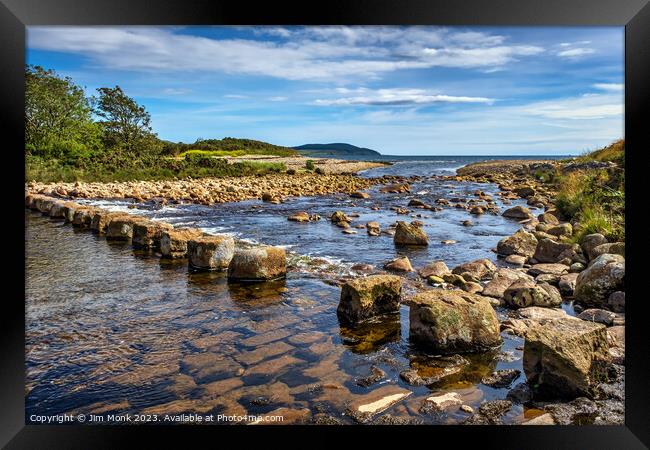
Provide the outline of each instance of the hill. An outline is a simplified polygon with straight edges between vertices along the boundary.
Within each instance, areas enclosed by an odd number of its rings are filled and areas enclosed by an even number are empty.
[[[370,157],[375,157],[380,156],[380,153],[374,150],[359,147],[345,143],[331,143],[329,144],[309,144],[293,147],[300,155],[318,157],[349,158]]]
[[[228,137],[221,139],[199,139],[192,144],[165,142],[163,152],[170,155],[177,155],[189,152],[201,151],[201,153],[215,153],[215,156],[228,156],[255,155],[296,156],[297,152],[292,148],[274,145],[269,143],[248,139],[243,139]]]

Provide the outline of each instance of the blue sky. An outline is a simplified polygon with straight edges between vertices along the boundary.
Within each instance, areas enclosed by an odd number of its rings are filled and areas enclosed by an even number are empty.
[[[599,147],[623,137],[624,29],[620,27],[338,27],[28,27],[27,61],[71,77],[93,95],[97,87],[118,85],[150,111],[154,130],[164,140],[192,142],[199,138],[243,137],[289,146],[311,143],[345,142],[395,155],[574,154]]]

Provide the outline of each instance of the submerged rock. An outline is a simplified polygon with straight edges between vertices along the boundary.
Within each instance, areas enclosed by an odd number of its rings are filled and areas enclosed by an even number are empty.
[[[363,423],[370,421],[375,416],[408,397],[412,392],[406,389],[393,385],[388,385],[375,390],[352,401],[345,412],[356,421]]]
[[[189,264],[194,268],[207,270],[226,269],[229,265],[234,253],[234,241],[232,237],[224,235],[218,236],[207,235],[194,238],[187,242]]]
[[[461,291],[451,291],[439,289],[433,289],[415,295],[410,304],[410,339],[419,344],[432,349],[441,353],[475,352],[489,349],[501,343],[499,323],[495,311],[486,297]]]
[[[252,281],[274,280],[286,276],[286,252],[284,248],[267,246],[245,249],[238,249],[234,251],[228,267],[228,278],[237,280]]]
[[[599,307],[607,305],[608,298],[613,292],[624,290],[625,265],[625,261],[624,257],[614,254],[604,254],[599,256],[591,262],[590,266],[579,274],[576,281],[574,296],[576,301],[585,305]]]
[[[400,378],[412,386],[420,386],[431,385],[460,372],[469,364],[469,361],[458,354],[449,356],[426,358],[415,358],[410,363],[410,368],[400,372]]]
[[[462,397],[457,392],[448,392],[448,393],[427,397],[424,402],[420,410],[421,413],[425,414],[429,414],[432,412],[439,412],[456,407],[460,407],[463,403]]]
[[[512,408],[512,402],[508,400],[492,400],[494,401],[483,402],[480,406],[477,412],[465,421],[462,423],[468,425],[497,425],[502,423],[501,417]]]
[[[428,245],[428,237],[422,228],[412,223],[408,224],[402,221],[398,221],[394,236],[394,243],[400,245],[411,245],[424,246]]]
[[[520,376],[521,372],[516,369],[504,369],[493,372],[490,376],[484,377],[481,381],[482,384],[495,388],[504,388],[508,387]]]
[[[345,323],[355,323],[379,315],[398,312],[402,286],[401,277],[393,275],[375,275],[348,281],[342,287],[340,301],[337,310],[339,318]]]
[[[532,323],[526,332],[523,360],[525,374],[536,398],[573,398],[583,395],[591,396],[596,385],[606,379],[609,357],[609,347],[607,339],[606,328],[602,325],[569,318]]]

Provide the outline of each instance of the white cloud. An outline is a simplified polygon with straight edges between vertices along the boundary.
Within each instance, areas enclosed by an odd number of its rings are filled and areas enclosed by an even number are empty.
[[[337,81],[362,78],[375,79],[386,73],[404,69],[418,69],[441,67],[494,70],[520,58],[539,54],[545,50],[541,47],[528,45],[507,45],[506,37],[483,32],[461,31],[436,27],[324,27],[291,28],[285,27],[260,27],[254,29],[258,39],[218,39],[178,33],[176,28],[132,27],[29,27],[28,32],[28,47],[34,49],[81,54],[102,67],[121,70],[166,72],[195,71],[214,73],[260,75],[293,80]],[[264,35],[274,36],[274,39],[259,39]]]
[[[623,117],[624,109],[624,105],[619,96],[608,94],[591,94],[576,97],[531,103],[521,108],[521,112],[525,114],[543,117],[549,119],[580,120],[601,119],[609,117]]]
[[[595,53],[595,50],[591,48],[586,48],[578,47],[558,52],[558,56],[563,57],[573,58],[587,55]]]
[[[624,84],[620,83],[598,83],[591,85],[595,88],[600,90],[611,91],[623,91],[624,87]]]
[[[278,102],[284,101],[288,100],[288,97],[284,96],[276,96],[268,98],[269,101]]]
[[[357,94],[350,96],[315,100],[314,104],[327,106],[334,105],[342,106],[355,105],[404,105],[425,104],[441,102],[456,103],[492,103],[494,99],[483,97],[455,96],[434,93],[421,89],[411,89],[397,88],[372,90],[367,88],[351,89],[340,88],[335,91],[344,94]]]
[[[235,99],[244,99],[249,97],[247,95],[237,94],[227,94],[223,96],[224,98]]]

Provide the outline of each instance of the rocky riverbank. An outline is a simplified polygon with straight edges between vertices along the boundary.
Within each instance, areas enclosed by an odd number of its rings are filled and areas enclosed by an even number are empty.
[[[292,170],[299,171],[305,169],[307,161],[312,161],[315,169],[319,169],[326,174],[350,174],[369,169],[384,166],[390,163],[384,162],[358,161],[343,160],[331,158],[311,158],[302,156],[292,157],[285,157],[269,155],[246,155],[237,157],[228,157],[229,162],[240,162],[249,161],[283,163],[288,170]]]

